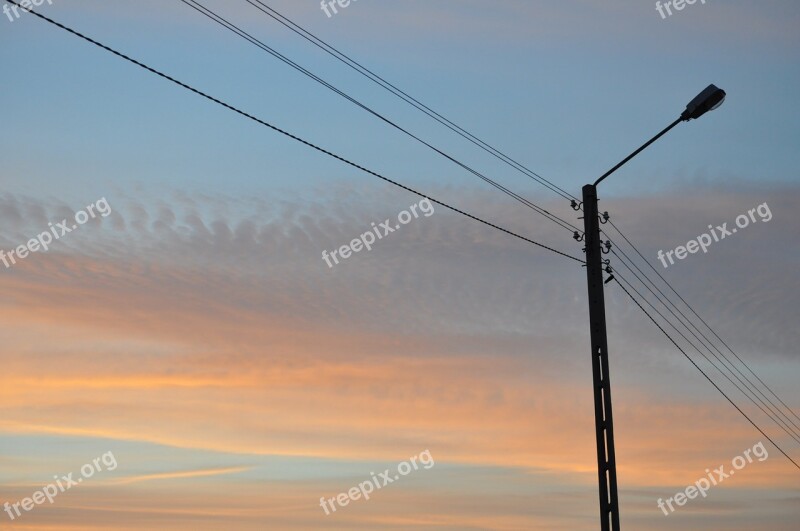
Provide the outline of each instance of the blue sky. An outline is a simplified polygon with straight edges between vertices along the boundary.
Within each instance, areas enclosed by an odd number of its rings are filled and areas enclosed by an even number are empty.
[[[798,88],[796,10],[786,2],[698,4],[663,21],[647,2],[561,2],[558,7],[543,2],[462,2],[454,12],[447,2],[405,2],[402,8],[378,2],[365,2],[328,20],[315,10],[287,4],[275,6],[450,118],[572,192],[606,169],[671,120],[698,91],[712,81],[730,92],[724,111],[682,127],[608,183],[608,193],[656,189],[684,179],[788,181],[797,163],[798,111],[793,101]],[[155,184],[166,182],[212,190],[268,191],[329,181],[328,171],[347,177],[354,172],[212,105],[30,17],[3,25],[3,63],[14,75],[6,79],[5,88],[16,95],[4,111],[10,169],[22,165],[13,155],[26,156],[43,144],[50,147],[47,158],[14,179],[36,183],[57,165],[65,176],[88,184],[134,178]],[[136,5],[83,2],[46,6],[47,12],[115,47],[231,103],[378,170],[412,183],[434,182],[469,187],[484,186],[458,168],[178,2],[143,2]],[[524,179],[491,158],[477,156],[471,146],[331,60],[246,3],[209,3],[266,41],[397,121],[505,183],[527,187]],[[280,184],[265,175],[264,167],[279,168]],[[81,164],[88,147],[93,156],[91,172]],[[653,171],[667,172],[672,179],[655,181]],[[545,16],[555,17],[561,25],[549,27]],[[546,197],[545,190],[533,187],[533,197]]]

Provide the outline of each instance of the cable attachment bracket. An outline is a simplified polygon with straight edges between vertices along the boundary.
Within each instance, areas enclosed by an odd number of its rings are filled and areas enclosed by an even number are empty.
[[[605,270],[606,273],[610,275],[604,282],[604,284],[608,284],[610,282],[615,279],[612,268],[610,265],[610,260],[606,259],[604,262],[606,266],[604,270]]]
[[[604,245],[601,247],[601,251],[603,254],[607,254],[611,251],[612,245],[613,244],[609,241],[604,241],[606,242],[600,242]]]
[[[579,233],[578,231],[574,231],[573,237],[576,241],[580,242],[584,240],[585,236],[585,233]]]
[[[571,207],[576,211],[582,210],[582,208],[583,202],[577,202],[576,200],[572,199],[571,202]]]
[[[609,222],[610,217],[609,213],[606,211],[602,213],[599,220],[601,224],[605,224]]]

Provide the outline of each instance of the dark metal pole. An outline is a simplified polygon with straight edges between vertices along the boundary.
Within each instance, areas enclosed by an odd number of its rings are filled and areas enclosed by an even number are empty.
[[[600,240],[597,191],[595,185],[587,185],[583,187],[583,198],[586,262],[590,317],[590,330],[592,350],[592,362],[598,468],[601,531],[620,531],[613,422],[610,385],[604,295],[603,262]]]

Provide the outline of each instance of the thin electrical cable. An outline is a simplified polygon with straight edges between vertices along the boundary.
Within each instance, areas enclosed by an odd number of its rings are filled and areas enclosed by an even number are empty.
[[[533,240],[436,199],[360,165],[302,138],[297,136],[218,99],[122,53],[48,17],[30,8],[28,12],[39,18],[129,62],[204,98],[259,124],[269,128],[287,137],[372,176],[376,177],[397,187],[429,200],[447,209],[521,240],[575,261],[584,265],[583,260]],[[19,6],[15,0],[7,0],[11,4]]]
[[[251,5],[314,45],[416,108],[478,146],[524,173],[529,172],[533,174],[528,176],[535,179],[548,188],[566,199],[578,199],[567,192],[525,167],[516,162],[444,117],[361,64],[269,6],[260,0],[246,0]],[[702,337],[712,345],[735,370],[744,376],[738,368],[701,332]],[[762,396],[786,418],[785,413],[763,394],[758,387],[745,377]],[[800,428],[792,420],[787,418],[796,428]],[[689,321],[696,330],[701,331]],[[553,185],[555,189],[547,185]],[[664,297],[672,304],[666,296]]]
[[[635,251],[640,257],[656,274],[680,300],[727,349],[752,374],[784,407],[791,414],[800,421],[800,416],[797,415],[792,408],[785,403],[752,369],[717,333],[693,308],[645,257],[640,251],[614,223],[610,218],[609,223]]]
[[[702,352],[697,347],[694,343],[690,340],[667,318],[646,298],[639,293],[630,283],[627,284],[641,296],[642,300],[668,324],[713,367],[723,376],[740,392],[762,411],[771,420],[775,423],[775,419],[761,406],[757,403],[746,393],[736,383]],[[800,439],[781,425],[782,424],[776,422],[794,441],[800,444]],[[629,282],[622,277],[624,282]]]
[[[612,247],[611,252],[631,271],[629,264],[634,267],[660,295],[660,297],[653,292],[636,273],[632,272],[643,285],[664,305],[669,304],[681,317],[676,316],[683,326],[691,332],[689,326],[699,333],[704,341],[699,340],[696,334],[692,333],[709,351],[713,348],[722,358],[727,363],[726,367],[739,374],[735,377],[755,396],[759,395],[764,399],[758,398],[759,402],[779,417],[782,417],[795,428],[790,428],[795,434],[800,435],[800,427],[772,400],[745,374],[741,371],[735,363],[718,348],[716,344],[705,335],[682,310],[678,308],[666,294],[659,288],[657,284],[644,273],[634,260],[630,258],[623,248],[614,242],[606,232],[602,231],[605,236],[623,255],[625,259],[618,255]],[[788,426],[787,422],[781,421],[784,425]],[[624,264],[626,259],[628,264]],[[743,378],[748,383],[743,382]]]
[[[800,470],[800,465],[796,462],[768,435],[717,385],[699,365],[689,356],[665,330],[633,296],[621,283],[617,283],[620,287],[639,308],[659,329],[667,338],[713,386],[717,389],[734,408],[774,446],[796,467]]]
[[[416,100],[390,83],[386,82],[384,79],[367,69],[338,50],[323,41],[314,35],[279,13],[275,10],[259,0],[248,0],[246,1],[266,14],[283,25],[296,33],[313,44],[342,62],[360,73],[374,82],[382,86],[408,103],[416,107],[441,123],[447,126],[448,124],[441,120],[442,117],[420,102]],[[723,358],[735,368],[738,372],[744,376],[730,361],[723,354]],[[692,332],[696,339],[707,348],[705,343],[704,343]],[[738,380],[750,390],[750,387],[745,384],[741,379],[737,377]],[[745,377],[756,389],[759,393],[763,395],[757,387]],[[695,327],[701,334],[706,341],[709,341],[707,337]],[[724,367],[728,368],[722,361],[717,358]],[[711,343],[716,350],[722,354],[716,346]],[[486,150],[486,148],[476,143],[480,147]],[[451,122],[447,121],[453,126],[457,127]],[[679,311],[682,316],[686,318],[684,314]],[[774,406],[774,405],[768,398],[767,400]],[[449,127],[458,133],[453,127]],[[559,194],[568,199],[569,197]],[[421,109],[417,104],[422,105]],[[679,317],[679,322],[683,323]],[[576,199],[573,195],[572,199]],[[687,326],[687,330],[691,331]],[[663,292],[660,291],[663,297]],[[675,316],[674,311],[672,316]],[[632,262],[635,266],[636,263]],[[667,297],[667,300],[671,303]],[[753,396],[757,396],[754,393]],[[765,400],[766,396],[764,396]]]
[[[718,362],[746,388],[748,392],[747,393],[713,362],[690,340],[680,331],[667,318],[651,305],[656,312],[667,322],[700,354],[748,399],[794,440],[800,445],[800,434],[797,433],[785,422],[762,400],[754,393],[750,387],[729,368],[723,362],[712,350],[702,343],[696,334],[678,318],[674,311],[672,311],[634,271],[612,249],[612,253],[619,258],[621,263],[625,266],[650,293],[656,297],[675,318],[693,335]],[[644,300],[650,304],[646,297]]]
[[[440,114],[363,65],[294,22],[260,0],[246,0],[249,4],[275,20],[314,45],[361,74],[454,132],[547,188],[567,200],[572,199],[578,201],[576,197],[513,159]]]
[[[367,106],[272,48],[266,44],[195,0],[180,0],[180,1],[254,45],[337,94],[394,128],[425,146],[504,193],[552,221],[571,233],[580,229],[561,218],[514,192],[436,147]]]

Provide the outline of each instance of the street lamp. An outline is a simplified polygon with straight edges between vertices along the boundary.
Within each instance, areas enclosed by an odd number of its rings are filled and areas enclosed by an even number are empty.
[[[601,526],[602,531],[620,531],[613,427],[604,296],[604,262],[601,248],[597,190],[598,184],[682,121],[696,119],[721,105],[726,95],[725,91],[711,84],[690,102],[679,118],[603,175],[593,184],[588,184],[583,187],[584,230],[588,292],[589,300],[596,435]]]

